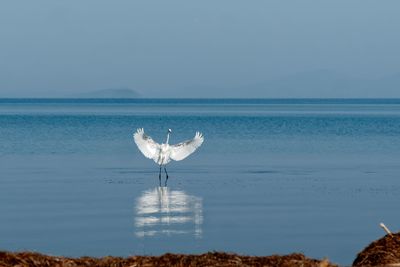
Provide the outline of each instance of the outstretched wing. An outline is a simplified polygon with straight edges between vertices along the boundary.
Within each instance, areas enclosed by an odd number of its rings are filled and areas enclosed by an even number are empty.
[[[182,160],[191,154],[199,147],[200,147],[204,140],[204,138],[202,134],[198,132],[197,131],[195,137],[191,140],[190,140],[174,145],[171,146],[171,152],[170,156],[172,160],[178,161]]]
[[[145,157],[152,159],[159,156],[158,155],[160,145],[154,141],[151,137],[145,134],[143,128],[139,128],[133,135],[134,140],[138,147]]]

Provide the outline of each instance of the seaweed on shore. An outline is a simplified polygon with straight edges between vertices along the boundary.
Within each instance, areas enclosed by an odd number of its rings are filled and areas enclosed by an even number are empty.
[[[384,237],[373,242],[369,245],[362,251],[359,253],[353,263],[353,266],[400,266],[400,233],[393,234],[391,233],[384,236]]]
[[[28,267],[76,267],[80,266],[111,267],[123,267],[127,266],[134,267],[144,266],[148,267],[155,266],[177,266],[181,267],[202,266],[219,266],[223,267],[232,266],[278,266],[287,267],[291,266],[314,267],[324,267],[337,266],[329,263],[327,260],[319,260],[307,258],[302,254],[296,253],[282,256],[278,255],[266,256],[244,256],[235,254],[231,254],[219,252],[211,252],[199,255],[172,254],[168,253],[161,256],[134,256],[126,258],[107,256],[109,257],[97,258],[88,257],[74,258],[50,256],[32,252],[20,252],[16,253],[8,252],[0,252],[0,266]]]

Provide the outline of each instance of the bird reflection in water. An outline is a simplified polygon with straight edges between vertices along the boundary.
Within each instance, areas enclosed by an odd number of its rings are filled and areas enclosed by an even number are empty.
[[[143,237],[160,235],[191,234],[197,238],[201,238],[202,234],[201,226],[203,221],[202,208],[202,198],[186,194],[183,190],[171,190],[167,187],[158,187],[143,192],[141,196],[136,199],[135,213],[135,233],[137,237]]]

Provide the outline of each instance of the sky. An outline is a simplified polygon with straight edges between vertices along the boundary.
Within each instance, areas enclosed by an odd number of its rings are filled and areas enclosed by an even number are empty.
[[[315,1],[257,0],[248,1],[224,0],[179,1],[127,0],[110,1],[96,0],[32,0],[3,1],[0,5],[0,96],[56,96],[69,96],[87,91],[112,88],[132,88],[145,97],[358,97],[369,96],[358,83],[351,83],[354,88],[347,86],[329,92],[307,84],[296,90],[286,89],[274,90],[277,81],[288,80],[297,83],[298,76],[304,74],[307,80],[323,71],[339,79],[348,79],[356,81],[385,80],[387,85],[381,93],[379,88],[365,89],[375,97],[400,97],[400,85],[396,86],[397,77],[400,73],[400,15],[400,1],[355,0]]]

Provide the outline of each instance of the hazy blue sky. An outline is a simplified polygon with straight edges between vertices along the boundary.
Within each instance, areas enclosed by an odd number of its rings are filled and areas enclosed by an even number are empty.
[[[353,79],[373,79],[400,73],[400,1],[339,0],[331,1],[277,1],[258,0],[246,1],[225,0],[177,1],[133,1],[68,0],[26,1],[3,1],[0,6],[0,95],[40,95],[49,91],[54,96],[66,95],[78,92],[105,88],[128,87],[136,90],[147,96],[207,96],[213,93],[217,96],[231,96],[281,96],[267,90],[250,95],[247,86],[299,73],[324,69],[347,75]],[[383,96],[400,96],[400,89],[387,89]],[[326,96],[315,88],[315,96]],[[296,96],[303,96],[300,89]]]

